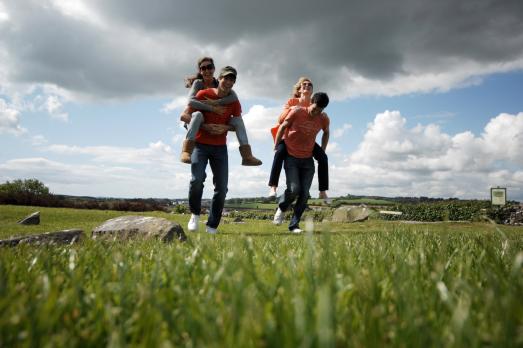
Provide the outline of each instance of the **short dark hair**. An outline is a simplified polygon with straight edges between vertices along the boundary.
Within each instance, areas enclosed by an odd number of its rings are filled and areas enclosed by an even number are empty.
[[[329,103],[329,98],[327,94],[323,92],[317,92],[312,96],[311,103],[316,105],[321,108],[326,108]]]

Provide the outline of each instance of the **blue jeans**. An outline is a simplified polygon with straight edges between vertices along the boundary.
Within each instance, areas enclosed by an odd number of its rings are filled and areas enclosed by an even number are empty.
[[[329,181],[328,162],[328,158],[325,152],[316,142],[313,149],[313,157],[318,163],[318,191],[325,191],[329,190]],[[284,160],[287,155],[286,146],[283,140],[278,145],[275,152],[268,185],[276,187],[278,186],[279,179],[281,172],[282,167]]]
[[[213,174],[214,194],[211,203],[207,225],[213,228],[217,228],[220,222],[226,196],[228,189],[228,154],[226,145],[209,145],[197,143],[196,144],[191,157],[191,178],[189,192],[189,205],[191,213],[196,215],[200,215],[201,209],[201,202],[206,174],[207,163],[209,163]]]
[[[289,224],[289,231],[299,227],[299,222],[306,207],[310,188],[315,171],[314,164],[312,157],[308,158],[298,158],[288,155],[285,160],[284,166],[287,182],[287,187],[284,193],[280,198],[279,203],[279,208],[285,212],[296,199],[293,215]]]
[[[195,140],[196,135],[204,121],[204,114],[200,111],[194,111],[191,116],[191,120],[187,127],[186,139],[191,140]],[[233,126],[235,130],[238,141],[240,145],[245,145],[249,143],[246,131],[245,125],[241,116],[236,117],[232,117],[228,123]]]

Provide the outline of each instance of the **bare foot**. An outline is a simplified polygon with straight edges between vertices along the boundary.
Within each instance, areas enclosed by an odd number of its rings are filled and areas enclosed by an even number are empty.
[[[271,186],[270,189],[268,197],[271,198],[272,198],[276,197],[277,193],[277,187],[275,186]]]

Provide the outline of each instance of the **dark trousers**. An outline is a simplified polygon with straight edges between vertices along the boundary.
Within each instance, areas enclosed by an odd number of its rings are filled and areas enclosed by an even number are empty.
[[[189,192],[189,205],[191,213],[196,215],[200,215],[201,209],[201,202],[206,174],[207,163],[209,163],[213,174],[214,194],[211,203],[207,225],[213,228],[217,228],[220,222],[223,209],[228,188],[228,154],[226,145],[217,146],[215,145],[196,144],[191,157],[191,178]]]
[[[326,154],[321,147],[316,142],[313,151],[313,157],[318,163],[318,187],[319,191],[325,191],[329,190],[328,158]],[[268,185],[271,186],[278,186],[280,174],[282,169],[283,163],[288,154],[286,148],[284,141],[280,141],[275,152]]]
[[[312,158],[298,158],[288,155],[285,160],[285,168],[287,187],[284,193],[280,198],[279,203],[279,208],[285,212],[296,199],[293,215],[289,224],[289,231],[299,227],[299,222],[306,207],[310,188],[315,171],[313,159]]]

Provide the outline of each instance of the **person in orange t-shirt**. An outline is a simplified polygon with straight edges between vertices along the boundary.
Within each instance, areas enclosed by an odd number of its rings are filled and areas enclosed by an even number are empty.
[[[301,76],[293,88],[292,98],[288,99],[281,114],[278,118],[278,124],[270,129],[274,138],[280,125],[284,121],[289,112],[296,106],[309,107],[313,89],[313,84],[309,78]],[[326,192],[329,188],[328,158],[321,146],[315,143],[313,154],[314,159],[318,162],[318,182],[319,198],[325,200],[329,199]],[[269,197],[276,197],[279,180],[280,175],[284,160],[287,155],[286,147],[284,142],[280,141],[275,151],[268,185],[270,186]]]
[[[194,141],[195,145],[191,157],[191,177],[189,189],[189,207],[192,214],[188,224],[188,231],[197,232],[201,210],[201,202],[206,174],[206,168],[209,163],[213,174],[214,193],[210,207],[206,229],[207,233],[215,234],[220,221],[228,188],[228,154],[226,142],[227,132],[233,129],[230,120],[241,115],[241,106],[238,100],[224,106],[224,113],[204,112],[204,122],[199,128]],[[217,88],[211,88],[199,91],[196,95],[199,100],[210,99],[215,100],[223,98],[229,94],[236,80],[237,72],[233,67],[227,66],[220,71]]]
[[[284,213],[296,199],[292,217],[289,226],[289,230],[294,233],[300,233],[299,222],[306,207],[310,188],[315,170],[312,156],[316,137],[320,130],[323,130],[322,142],[322,149],[326,149],[329,137],[329,118],[323,111],[330,101],[326,93],[318,92],[312,96],[311,103],[307,108],[297,107],[290,111],[285,120],[280,126],[275,139],[275,149],[285,133],[284,141],[288,152],[284,166],[286,175],[287,187],[284,193],[280,198],[277,211],[274,216],[273,223],[279,226],[283,221]]]

